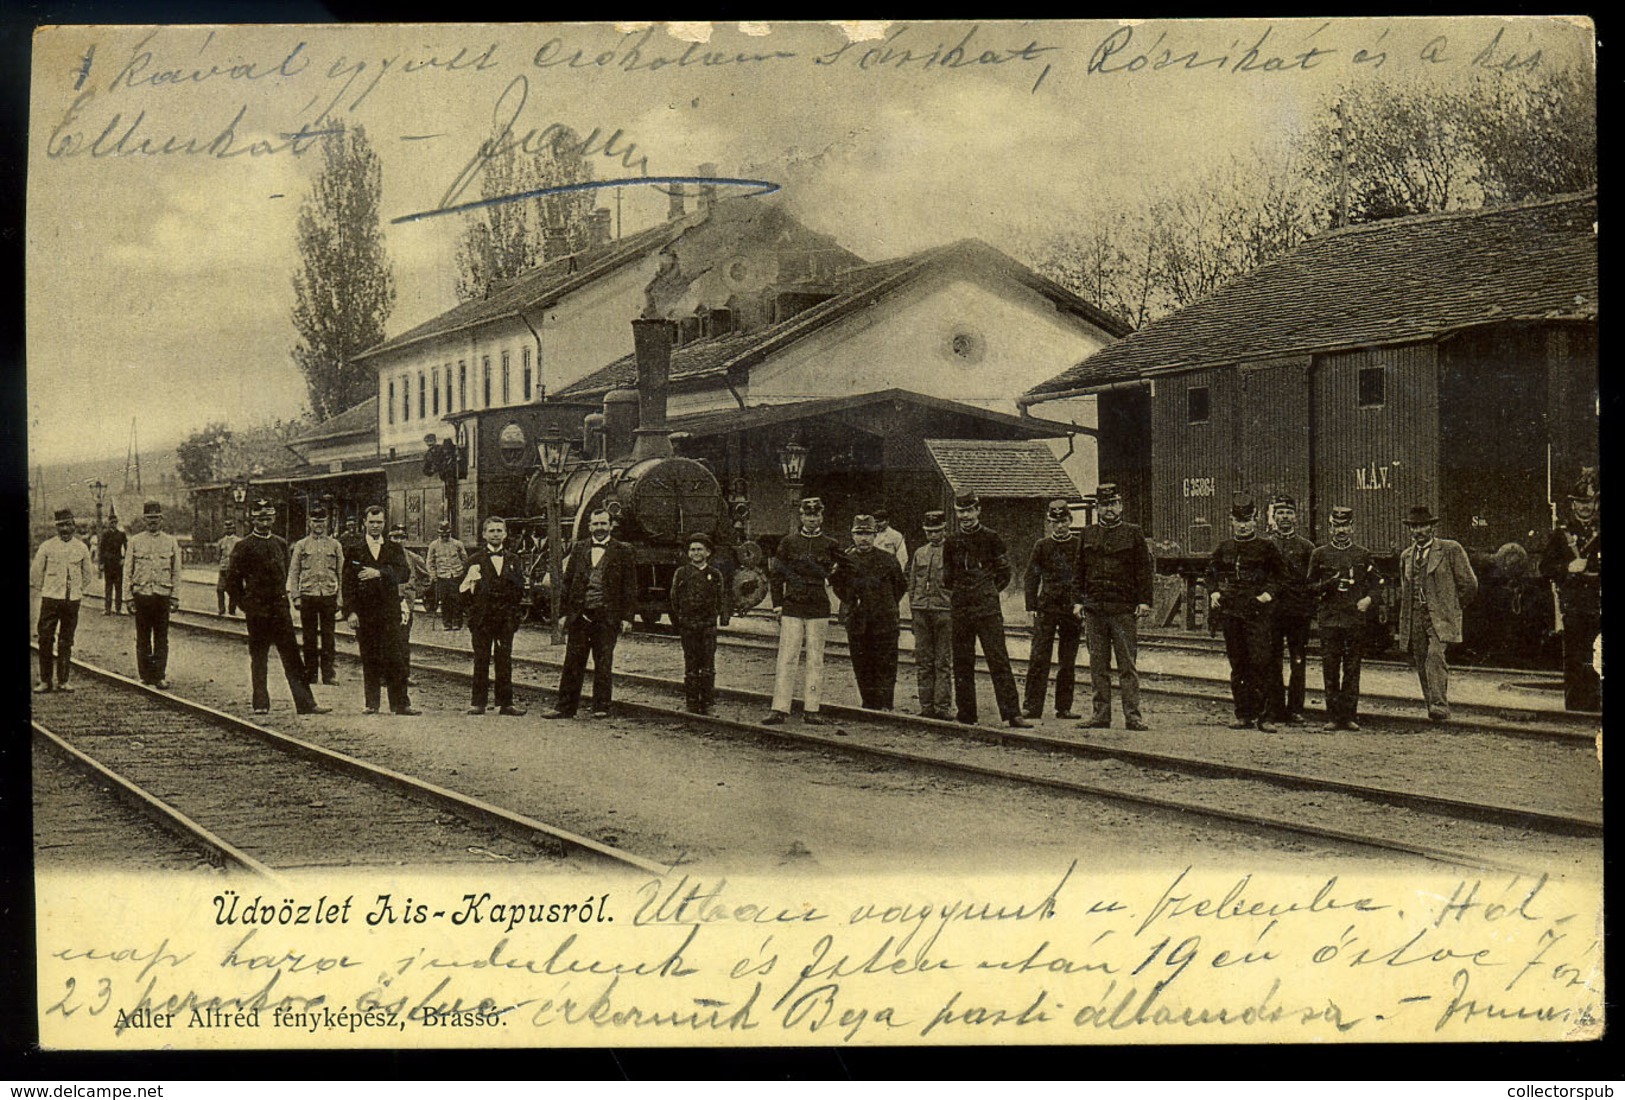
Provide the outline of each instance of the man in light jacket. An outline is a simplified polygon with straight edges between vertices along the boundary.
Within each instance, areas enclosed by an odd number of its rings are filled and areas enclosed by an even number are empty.
[[[1409,652],[1416,669],[1430,720],[1438,722],[1450,720],[1446,645],[1462,641],[1462,610],[1478,593],[1478,581],[1463,547],[1455,541],[1436,537],[1437,519],[1426,505],[1411,508],[1406,522],[1414,541],[1400,555],[1401,586],[1399,636],[1401,647]]]

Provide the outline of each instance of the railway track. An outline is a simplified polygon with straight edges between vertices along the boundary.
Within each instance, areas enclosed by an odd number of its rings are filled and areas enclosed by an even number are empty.
[[[79,691],[36,697],[32,727],[36,737],[215,863],[275,879],[295,869],[335,866],[524,863],[565,871],[585,866],[629,868],[661,875],[664,866],[500,807],[245,720],[209,706],[151,688],[116,673],[76,660],[86,676],[76,681]]]
[[[746,716],[765,712],[767,695],[738,689],[718,689],[721,714],[701,717],[680,709],[682,682],[655,675],[617,672],[617,710],[623,713],[842,756],[877,766],[902,766],[1018,784],[1220,820],[1229,824],[1387,850],[1459,865],[1518,869],[1581,858],[1601,829],[1601,817],[1515,804],[1494,804],[1394,786],[1351,782],[1282,769],[1242,766],[1187,753],[1161,752],[1055,737],[1033,732],[973,727],[904,715],[828,705],[823,713],[837,723],[834,727],[764,726]],[[414,640],[412,668],[466,692],[470,678],[468,650]],[[526,691],[551,698],[561,662],[516,655],[515,682]],[[243,631],[215,617],[183,614],[174,621],[194,630],[236,640]],[[1507,858],[1506,852],[1529,851],[1528,862]],[[355,660],[346,634],[341,656]]]

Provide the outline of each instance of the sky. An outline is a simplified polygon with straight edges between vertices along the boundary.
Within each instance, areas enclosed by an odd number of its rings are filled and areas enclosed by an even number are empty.
[[[1272,157],[1341,86],[1380,81],[1438,87],[1494,65],[1511,81],[1539,66],[1591,65],[1591,26],[1552,19],[931,23],[50,28],[36,36],[29,139],[27,333],[30,462],[123,455],[133,418],[144,443],[171,444],[213,419],[241,428],[303,412],[305,385],[291,359],[295,218],[320,160],[313,143],[289,139],[331,121],[364,125],[381,158],[385,221],[446,206],[453,183],[509,118],[514,139],[557,122],[617,143],[591,158],[595,176],[687,175],[712,162],[721,174],[772,180],[798,218],[872,260],[974,235],[1013,252],[1034,231],[1074,226],[1101,201],[1127,203],[1233,155]],[[454,214],[385,225],[398,294],[387,332],[399,333],[455,305],[455,248],[462,220]],[[663,218],[667,198],[645,186],[620,192],[625,232]]]

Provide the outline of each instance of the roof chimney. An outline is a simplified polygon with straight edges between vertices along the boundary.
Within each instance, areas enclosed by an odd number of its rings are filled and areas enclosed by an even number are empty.
[[[683,183],[671,184],[668,196],[669,203],[668,210],[668,220],[678,220],[684,216],[684,199],[685,189]]]
[[[715,198],[716,186],[713,182],[699,185],[697,201],[697,209],[702,219],[708,217]],[[706,178],[715,178],[717,174],[717,165],[713,163],[706,163],[698,166],[697,175]]]
[[[674,455],[667,428],[667,405],[674,331],[673,323],[664,319],[640,319],[633,320],[639,406],[639,422],[635,434],[633,461]]]

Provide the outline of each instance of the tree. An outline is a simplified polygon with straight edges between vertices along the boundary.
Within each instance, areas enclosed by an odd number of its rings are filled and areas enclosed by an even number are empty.
[[[181,481],[189,487],[220,480],[222,476],[220,459],[224,448],[232,439],[232,431],[222,422],[211,421],[203,428],[191,434],[176,447],[177,462],[176,469]]]
[[[392,268],[384,248],[380,225],[381,167],[362,126],[337,130],[322,139],[323,166],[299,212],[297,231],[301,264],[293,279],[295,294],[293,322],[301,337],[292,354],[305,376],[311,409],[318,419],[327,419],[376,393],[376,379],[368,368],[354,364],[354,356],[384,340],[384,327],[395,300]]]
[[[485,297],[506,281],[545,262],[588,248],[592,242],[592,217],[597,203],[591,191],[579,191],[508,202],[497,202],[468,213],[457,256],[457,294],[462,301]],[[532,156],[522,145],[512,144],[488,160],[481,175],[480,198],[489,200],[592,180],[591,165],[582,154],[580,137],[562,127],[540,153]]]
[[[203,428],[189,435],[176,449],[177,458],[176,469],[183,483],[189,486],[288,469],[299,460],[287,443],[309,428],[311,422],[301,417],[235,431],[222,422],[211,421]]]

